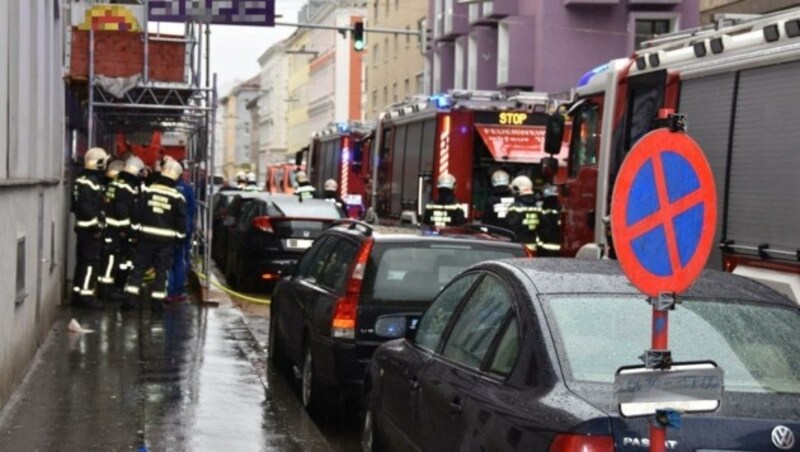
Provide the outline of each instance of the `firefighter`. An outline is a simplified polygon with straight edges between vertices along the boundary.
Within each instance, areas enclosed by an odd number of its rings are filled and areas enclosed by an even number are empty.
[[[512,185],[518,192],[514,202],[510,207],[506,218],[510,229],[515,232],[518,241],[526,245],[530,250],[535,251],[537,248],[537,229],[540,221],[541,205],[539,197],[534,193],[532,180],[526,176],[519,176],[512,181]]]
[[[167,300],[175,302],[183,302],[186,298],[185,290],[187,274],[190,267],[190,254],[194,229],[194,222],[196,210],[196,197],[194,189],[191,184],[187,183],[183,177],[179,177],[176,183],[176,188],[183,196],[186,201],[186,213],[187,217],[186,228],[186,237],[176,243],[172,267],[169,274],[168,287],[168,296]]]
[[[253,192],[259,191],[257,184],[257,179],[255,173],[249,172],[246,177],[245,185],[243,189],[244,191]]]
[[[246,175],[244,171],[238,171],[235,176],[236,180],[236,186],[238,190],[243,190],[246,188],[247,184]]]
[[[310,183],[306,174],[304,171],[298,171],[296,175],[297,184],[297,188],[295,189],[295,193],[301,201],[314,198],[315,189]]]
[[[561,207],[555,186],[549,184],[544,187],[543,194],[540,217],[540,222],[537,228],[537,256],[550,256],[557,257],[561,255]]]
[[[109,156],[103,148],[90,148],[84,156],[84,169],[74,183],[72,211],[75,215],[75,231],[77,236],[76,247],[76,265],[73,280],[73,305],[93,309],[102,309],[103,305],[96,299],[95,286],[101,262],[103,215],[103,199],[104,195],[102,181],[104,176],[103,171]]]
[[[338,197],[338,186],[337,182],[333,179],[327,179],[324,184],[324,192],[323,199],[336,205],[336,207],[343,211],[345,206],[343,200]]]
[[[443,173],[438,177],[437,182],[438,197],[433,202],[426,205],[423,220],[423,224],[437,228],[462,225],[466,222],[465,213],[455,196],[454,191],[456,181],[455,177],[448,173]]]
[[[491,179],[492,189],[484,207],[483,214],[482,223],[496,226],[504,228],[509,228],[506,219],[509,207],[514,203],[514,195],[509,185],[510,179],[509,175],[505,171],[497,170],[492,174]]]
[[[156,181],[150,187],[143,187],[135,214],[132,220],[132,228],[138,232],[137,244],[134,256],[134,266],[124,289],[127,296],[122,308],[128,310],[134,308],[141,289],[142,282],[145,271],[152,266],[156,272],[151,287],[151,309],[157,311],[163,309],[163,302],[167,295],[167,273],[173,262],[174,247],[186,236],[187,221],[185,199],[175,187],[177,179],[182,175],[183,170],[180,164],[172,158],[167,158]]]
[[[134,180],[133,184],[126,183],[123,175],[127,165],[125,160],[114,160],[108,166],[106,173],[107,182],[104,201],[105,225],[103,233],[103,247],[101,273],[98,277],[98,294],[100,299],[115,299],[119,298],[116,276],[120,274],[118,270],[126,270],[128,257],[123,252],[127,247],[130,224],[130,212],[138,192],[138,181]]]

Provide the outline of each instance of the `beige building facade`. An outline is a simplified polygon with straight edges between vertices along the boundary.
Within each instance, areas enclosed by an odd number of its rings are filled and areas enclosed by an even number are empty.
[[[411,95],[424,94],[424,58],[420,50],[420,43],[417,36],[370,33],[366,33],[364,98],[363,120],[376,119],[381,111],[389,105],[402,100]],[[368,17],[365,28],[396,29],[414,31],[418,30],[419,23],[428,14],[428,0],[371,0],[368,5]]]
[[[308,91],[310,78],[309,71],[309,63],[313,54],[306,53],[310,40],[309,30],[300,28],[285,41],[288,59],[288,79],[287,83],[288,97],[285,101],[287,105],[286,111],[287,137],[286,160],[293,159],[294,154],[304,147],[308,145],[310,135],[308,105]]]

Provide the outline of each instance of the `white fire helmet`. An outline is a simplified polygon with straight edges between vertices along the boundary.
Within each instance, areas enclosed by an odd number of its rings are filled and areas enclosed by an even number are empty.
[[[308,178],[306,172],[301,170],[296,173],[296,179],[298,183],[301,183],[308,182]]]
[[[532,192],[533,186],[531,179],[526,176],[518,176],[511,182],[511,186],[521,193],[528,193]]]
[[[123,171],[134,176],[139,176],[141,172],[145,166],[143,162],[139,157],[135,156],[131,156],[126,160],[125,165]]]
[[[173,180],[178,180],[181,176],[183,172],[183,169],[180,163],[173,159],[169,157],[162,165],[161,174],[166,177]]]
[[[492,174],[491,179],[491,184],[493,187],[504,186],[508,186],[509,184],[510,178],[507,172],[501,170],[497,170]]]
[[[254,172],[249,172],[248,174],[247,172],[246,178],[247,182],[251,182],[254,183],[257,181],[256,176]]]
[[[109,157],[107,153],[104,149],[97,147],[88,150],[84,157],[84,163],[85,169],[92,170],[103,170]]]
[[[325,181],[324,186],[324,190],[327,191],[335,191],[338,189],[338,185],[336,181],[333,179],[329,179]]]
[[[125,162],[122,160],[113,160],[108,166],[106,172],[106,176],[110,179],[115,179],[119,174],[125,167]]]
[[[246,175],[244,171],[238,171],[235,175],[236,180],[240,182],[245,181],[246,179]]]
[[[437,182],[437,188],[443,188],[454,189],[456,182],[456,178],[452,174],[448,173],[443,173],[438,177]]]

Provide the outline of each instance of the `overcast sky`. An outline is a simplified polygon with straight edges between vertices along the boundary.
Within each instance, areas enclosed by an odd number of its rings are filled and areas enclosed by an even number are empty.
[[[294,27],[252,27],[211,25],[211,71],[218,74],[219,95],[223,97],[236,81],[244,81],[258,73],[259,67],[257,59],[272,45],[287,37],[294,31]],[[276,0],[276,13],[284,16],[277,21],[296,23],[299,10],[306,0]],[[184,25],[172,24],[160,24],[160,30],[165,33],[174,32],[182,33]],[[156,28],[157,24],[150,24],[151,33]]]

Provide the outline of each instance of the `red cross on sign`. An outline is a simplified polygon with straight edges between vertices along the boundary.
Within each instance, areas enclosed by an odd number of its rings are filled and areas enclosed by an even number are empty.
[[[616,180],[611,205],[611,228],[615,251],[624,272],[635,286],[647,295],[655,297],[662,292],[680,292],[688,288],[703,270],[713,244],[717,214],[716,193],[712,171],[702,151],[695,141],[684,133],[660,129],[647,134],[635,145],[624,161]]]

